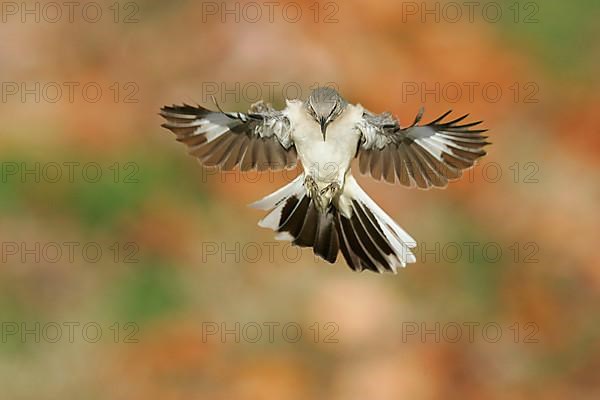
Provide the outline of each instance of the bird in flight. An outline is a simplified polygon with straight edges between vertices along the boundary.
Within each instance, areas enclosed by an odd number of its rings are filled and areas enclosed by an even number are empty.
[[[481,157],[486,154],[484,130],[477,127],[482,121],[465,123],[468,114],[448,121],[449,111],[429,123],[421,124],[423,109],[418,113],[413,124],[403,128],[397,119],[389,113],[376,114],[367,110],[360,104],[350,104],[332,87],[320,87],[312,91],[306,101],[286,100],[286,107],[279,111],[262,101],[252,105],[247,113],[209,110],[200,106],[164,106],[159,114],[167,120],[162,126],[173,132],[177,140],[186,144],[190,154],[196,157],[205,165],[227,170],[238,168],[242,171],[293,168],[300,161],[304,171],[291,182],[250,206],[269,211],[258,225],[277,232],[277,239],[290,241],[299,247],[311,247],[316,255],[331,263],[335,262],[340,251],[350,268],[356,271],[397,272],[398,267],[417,261],[411,250],[417,243],[361,189],[351,172],[351,160],[358,158],[360,172],[379,180],[425,189],[432,187],[444,188],[450,180],[458,178]]]

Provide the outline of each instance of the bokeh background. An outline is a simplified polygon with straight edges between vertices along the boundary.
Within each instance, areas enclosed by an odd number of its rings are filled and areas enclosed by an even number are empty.
[[[236,2],[99,2],[84,15],[99,21],[91,23],[81,15],[87,3],[77,3],[72,22],[65,7],[60,18],[44,2],[2,3],[0,54],[1,100],[0,267],[0,390],[4,399],[392,399],[483,398],[494,399],[559,398],[597,399],[600,395],[600,260],[597,243],[600,223],[599,124],[599,2],[591,1],[496,2],[483,15],[484,0],[469,19],[465,5],[458,21],[445,1],[410,2],[341,0],[328,3],[299,0],[283,15],[284,3],[276,2],[272,23],[263,4],[261,17],[254,23],[256,5],[223,17],[224,7],[235,10]],[[216,86],[222,107],[243,112],[255,100],[257,84],[266,100],[282,106],[286,84],[307,94],[316,84],[334,82],[345,97],[376,112],[390,111],[408,125],[422,104],[429,120],[450,108],[485,121],[494,145],[477,168],[444,190],[419,191],[358,178],[370,195],[419,242],[418,262],[392,276],[351,272],[340,258],[335,266],[314,259],[311,252],[274,244],[272,232],[255,226],[262,213],[245,206],[284,184],[293,174],[219,174],[205,170],[160,126],[159,107],[184,102],[210,105],[205,89]],[[66,243],[76,243],[73,257],[68,257]],[[470,99],[466,84],[478,85]],[[277,83],[271,94],[263,82]],[[27,6],[40,16],[22,14]],[[263,334],[254,344],[257,324]],[[67,84],[76,85],[70,100]],[[303,15],[291,23],[299,6]],[[72,180],[65,162],[74,167]],[[303,330],[296,342],[295,326]],[[275,324],[271,341],[268,323]]]

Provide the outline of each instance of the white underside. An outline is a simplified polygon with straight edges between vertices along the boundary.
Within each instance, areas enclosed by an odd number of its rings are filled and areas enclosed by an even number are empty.
[[[301,102],[291,100],[284,112],[291,122],[293,127],[292,138],[306,174],[312,176],[320,188],[324,187],[333,182],[338,182],[342,188],[344,181],[356,152],[358,142],[360,138],[360,133],[356,128],[356,124],[362,117],[363,110],[361,106],[349,105],[341,115],[327,127],[326,134],[324,141],[319,124],[308,116]]]
[[[312,176],[319,187],[322,188],[333,182],[339,182],[342,191],[334,204],[343,216],[349,218],[352,214],[352,200],[357,200],[369,209],[377,220],[394,251],[389,257],[393,269],[417,261],[409,249],[416,247],[414,239],[392,220],[362,189],[351,174],[350,165],[355,156],[360,134],[355,127],[363,112],[361,105],[350,105],[339,118],[328,126],[325,141],[318,124],[307,115],[299,101],[290,101],[284,112],[291,122],[293,127],[292,138],[304,170],[302,174],[285,186],[251,205],[252,207],[271,211],[268,215],[259,222],[259,226],[277,230],[281,217],[281,213],[287,198],[294,195],[305,195],[304,180],[306,175]],[[294,240],[289,233],[278,233],[277,240]]]

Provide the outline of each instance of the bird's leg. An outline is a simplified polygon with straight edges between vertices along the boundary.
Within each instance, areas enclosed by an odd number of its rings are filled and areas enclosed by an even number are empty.
[[[340,194],[341,189],[343,186],[345,181],[346,171],[342,170],[335,171],[337,176],[333,181],[320,191],[321,196],[327,196],[330,201],[335,198]]]
[[[304,180],[304,184],[308,197],[312,199],[315,205],[319,211],[324,212],[326,211],[330,203],[335,191],[335,187],[330,184],[326,188],[320,189],[316,181],[313,176],[307,175]]]
[[[327,196],[331,198],[331,199],[335,197],[337,195],[341,188],[341,186],[339,182],[332,182],[320,191],[320,195],[323,196]]]
[[[331,203],[336,197],[340,192],[341,186],[339,182],[332,182],[319,191],[319,193],[317,205],[320,211],[325,212],[328,208]]]
[[[319,189],[317,183],[311,175],[306,175],[305,179],[304,180],[304,186],[306,190],[308,198],[318,199]]]

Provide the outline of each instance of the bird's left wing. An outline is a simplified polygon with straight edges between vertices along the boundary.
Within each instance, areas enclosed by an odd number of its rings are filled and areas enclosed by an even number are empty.
[[[159,114],[167,120],[162,126],[170,130],[177,136],[177,140],[186,144],[190,154],[200,159],[203,164],[209,166],[217,166],[224,170],[231,170],[238,166],[241,171],[291,168],[295,166],[297,161],[296,150],[291,135],[292,128],[289,120],[283,113],[274,109],[266,103],[261,102],[253,104],[248,113],[231,112],[215,112],[199,106],[164,106]]]
[[[472,166],[476,160],[487,153],[482,148],[489,143],[484,140],[488,137],[482,135],[486,130],[470,129],[479,125],[482,121],[463,123],[468,114],[449,121],[442,122],[452,111],[447,112],[435,120],[423,125],[419,125],[423,112],[422,108],[413,124],[406,128],[401,128],[398,120],[389,113],[375,114],[365,110],[362,118],[356,126],[362,135],[357,154],[361,174],[369,173],[373,178],[393,183],[397,181],[406,186],[426,189],[432,187],[445,187],[450,179],[455,179],[461,176],[463,170]]]

